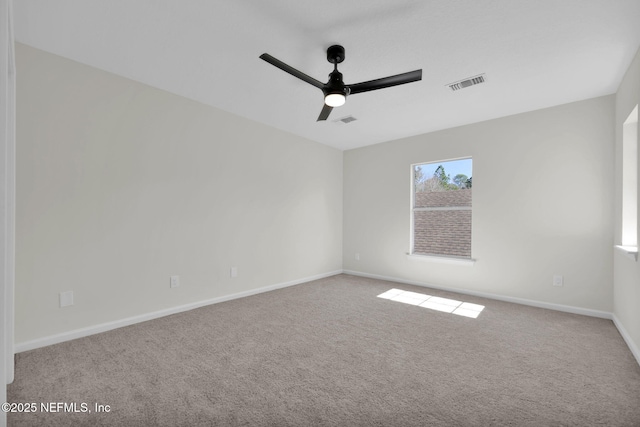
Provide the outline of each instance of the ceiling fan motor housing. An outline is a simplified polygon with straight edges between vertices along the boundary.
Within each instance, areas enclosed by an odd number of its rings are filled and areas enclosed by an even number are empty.
[[[324,95],[333,94],[341,94],[345,96],[349,95],[349,88],[344,84],[343,79],[343,74],[336,70],[329,74],[329,80],[323,89]]]

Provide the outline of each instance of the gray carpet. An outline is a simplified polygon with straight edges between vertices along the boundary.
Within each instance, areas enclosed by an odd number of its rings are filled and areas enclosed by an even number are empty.
[[[479,426],[640,426],[640,368],[611,321],[358,277],[341,275],[297,286],[214,305],[77,340],[17,354],[16,381],[7,389],[10,402],[64,402],[87,403],[92,412],[25,413],[8,415],[9,426]],[[484,305],[486,309],[475,319],[376,297],[392,287]],[[111,406],[109,413],[95,413],[95,403]]]

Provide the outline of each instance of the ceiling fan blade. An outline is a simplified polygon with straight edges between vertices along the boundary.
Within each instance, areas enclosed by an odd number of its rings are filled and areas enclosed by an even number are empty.
[[[325,104],[324,104],[320,114],[317,120],[318,121],[324,121],[327,119],[331,112],[333,108]]]
[[[281,61],[266,53],[260,55],[260,59],[261,59],[302,80],[320,89],[323,89],[324,85],[323,83],[301,72]]]
[[[350,94],[354,94],[374,90],[400,85],[421,80],[422,76],[422,69],[387,77],[369,81],[355,84],[348,86],[350,90]]]

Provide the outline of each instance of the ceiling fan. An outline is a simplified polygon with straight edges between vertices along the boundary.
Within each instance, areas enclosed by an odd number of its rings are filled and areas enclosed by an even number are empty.
[[[343,82],[343,75],[337,70],[337,65],[345,60],[345,49],[339,45],[332,45],[327,50],[327,60],[334,65],[334,69],[329,75],[329,82],[323,83],[303,73],[266,53],[259,55],[261,59],[302,80],[322,90],[324,97],[324,105],[318,118],[317,121],[323,121],[327,119],[334,107],[338,107],[344,104],[347,96],[368,91],[380,89],[422,80],[422,69],[369,81],[348,85]]]

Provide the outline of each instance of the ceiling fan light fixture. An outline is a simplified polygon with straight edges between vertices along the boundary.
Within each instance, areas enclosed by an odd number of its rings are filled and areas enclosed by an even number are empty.
[[[327,61],[333,64],[334,69],[329,75],[329,82],[323,83],[313,78],[266,53],[260,54],[261,59],[299,79],[321,90],[324,96],[324,104],[317,121],[326,121],[334,107],[338,107],[344,105],[347,97],[353,94],[376,90],[418,81],[422,79],[422,69],[418,70],[354,84],[346,85],[343,80],[343,76],[338,70],[337,65],[345,60],[345,51],[343,47],[339,45],[332,45],[327,50]]]
[[[325,96],[325,104],[328,106],[333,107],[337,107],[341,106],[345,104],[346,98],[344,94],[340,93],[330,93]]]

